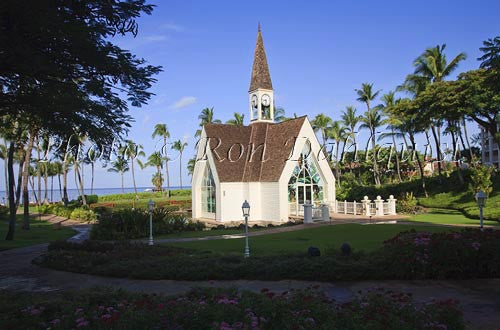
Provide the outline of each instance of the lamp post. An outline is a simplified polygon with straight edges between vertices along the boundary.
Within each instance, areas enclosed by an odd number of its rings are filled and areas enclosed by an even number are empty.
[[[250,206],[246,199],[242,205],[242,209],[243,215],[245,219],[245,249],[244,256],[249,258],[250,254],[248,240],[248,220],[250,208]]]
[[[149,241],[148,245],[152,246],[153,245],[154,245],[153,237],[152,220],[152,214],[154,209],[155,203],[150,199],[147,205],[148,205],[149,218],[149,222],[150,232]]]
[[[475,196],[476,201],[480,211],[480,229],[483,230],[483,208],[485,205],[487,197],[485,193],[482,191],[478,191]]]

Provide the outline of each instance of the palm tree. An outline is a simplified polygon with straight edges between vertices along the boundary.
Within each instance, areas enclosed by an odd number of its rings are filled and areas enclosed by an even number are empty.
[[[234,115],[234,119],[231,119],[226,122],[226,124],[234,125],[239,126],[243,126],[244,124],[244,114],[242,113],[236,113],[235,111]]]
[[[161,177],[161,171],[163,164],[163,158],[160,152],[154,152],[149,156],[145,165],[147,166],[156,167],[157,171],[156,175],[160,180],[163,184],[163,180]],[[161,187],[160,185],[159,190],[162,190],[162,185]],[[157,188],[158,189],[158,187],[154,186]]]
[[[322,113],[316,115],[315,118],[314,118],[311,123],[314,131],[316,132],[320,131],[321,133],[323,144],[323,148],[325,148],[326,144],[327,136],[327,132],[326,134],[327,129],[332,122],[332,119]]]
[[[125,140],[126,144],[123,151],[124,154],[130,162],[131,173],[132,173],[133,184],[136,200],[138,197],[135,178],[134,162],[135,164],[136,159],[139,161],[138,157],[144,157],[145,155],[144,151],[143,150],[143,146],[139,144],[135,144],[132,140]]]
[[[202,128],[205,124],[211,123],[220,124],[221,122],[220,120],[216,119],[214,119],[214,107],[210,108],[204,108],[198,118],[201,120],[200,125],[198,125]],[[196,131],[195,136],[196,137],[200,136],[201,134],[201,129],[200,129]]]
[[[189,159],[187,166],[188,171],[188,175],[192,176],[194,171],[194,169],[196,162],[196,158],[193,158]]]
[[[91,166],[91,189],[90,193],[92,196],[93,192],[94,184],[95,162],[98,157],[98,155],[94,148],[90,148],[87,154],[86,160]]]
[[[356,132],[356,127],[362,118],[356,114],[357,110],[354,106],[347,106],[345,110],[343,112],[341,118],[343,124],[346,128],[346,133],[348,137],[352,142],[354,146],[354,153],[355,155],[357,151]]]
[[[155,188],[156,191],[162,190],[163,183],[163,179],[160,172],[159,174],[158,172],[156,173],[154,173],[152,177],[152,183]]]
[[[379,138],[379,140],[388,137],[392,137],[393,147],[395,151],[396,169],[398,177],[399,182],[402,182],[399,157],[397,150],[396,136],[403,133],[396,133],[397,130],[402,124],[401,120],[396,116],[394,114],[391,110],[394,106],[399,100],[395,99],[395,91],[391,91],[388,93],[383,95],[382,100],[383,101],[382,108],[383,112],[387,117],[383,122],[391,132],[389,133],[382,133]]]
[[[160,123],[155,125],[154,131],[152,135],[152,138],[159,136],[163,138],[163,145],[161,153],[162,154],[164,155],[165,165],[166,170],[167,188],[167,194],[169,198],[170,190],[169,172],[168,165],[168,160],[169,160],[167,152],[167,139],[171,137],[169,132],[166,124],[164,124]]]
[[[444,51],[447,44],[443,44],[428,48],[414,61],[414,65],[415,69],[413,74],[407,76],[405,84],[430,84],[442,81],[448,76],[458,67],[458,63],[466,59],[466,54],[462,52],[457,55],[448,63]],[[435,141],[438,165],[438,170],[440,176],[441,174],[441,155],[440,140],[443,114],[431,114],[431,120],[430,127]]]
[[[346,135],[346,129],[342,125],[341,121],[333,121],[331,125],[327,128],[326,132],[327,138],[331,139],[335,142],[336,146],[335,165],[335,176],[339,185],[340,185],[340,178],[339,161],[339,157],[340,143],[345,139]]]
[[[274,110],[274,121],[277,123],[285,121],[289,119],[285,115],[285,109],[282,107],[275,107]]]
[[[368,141],[371,139],[372,144],[373,162],[373,168],[375,183],[376,185],[380,185],[380,177],[378,169],[376,150],[376,128],[381,126],[381,117],[377,108],[371,109],[370,105],[373,100],[377,97],[380,92],[380,90],[373,92],[373,84],[363,83],[361,89],[357,89],[355,90],[358,96],[357,100],[366,104],[367,110],[364,114],[362,119],[363,125],[362,123],[361,128],[368,128],[370,131],[370,137]]]
[[[128,171],[129,169],[128,163],[123,156],[120,155],[116,160],[112,162],[112,167],[108,169],[108,173],[109,172],[119,173],[121,176],[121,185],[122,193],[124,193],[124,173]]]
[[[179,171],[180,177],[179,175],[180,183],[180,189],[182,189],[183,188],[182,183],[182,154],[184,149],[187,145],[187,142],[183,142],[180,140],[178,140],[174,142],[172,148],[175,150],[179,151],[180,156],[179,161]]]
[[[8,185],[9,187],[8,180],[8,166],[7,161],[8,163],[8,158],[7,154],[8,154],[7,140],[5,138],[4,140],[4,144],[2,145],[0,145],[0,158],[4,160],[4,169],[5,185],[6,189],[5,190],[5,195],[8,196]]]

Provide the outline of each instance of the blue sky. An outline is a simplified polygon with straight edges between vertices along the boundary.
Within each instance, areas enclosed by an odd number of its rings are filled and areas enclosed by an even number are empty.
[[[216,118],[226,121],[236,112],[244,113],[248,120],[248,90],[258,22],[260,21],[276,98],[277,105],[285,108],[288,115],[296,114],[313,116],[322,112],[337,120],[346,105],[355,105],[360,113],[364,112],[364,105],[357,102],[354,90],[364,82],[370,82],[384,93],[393,89],[404,80],[405,75],[413,71],[412,62],[426,48],[443,43],[447,44],[446,53],[450,59],[462,50],[469,56],[455,73],[477,68],[481,42],[500,33],[500,2],[496,1],[307,1],[154,1],[157,6],[152,15],[141,17],[138,37],[115,38],[119,45],[146,59],[154,65],[162,65],[164,69],[153,89],[155,95],[143,109],[131,108],[131,114],[135,119],[129,137],[144,146],[148,154],[154,150],[155,142],[150,138],[154,125],[159,122],[167,123],[173,139],[186,139],[189,144],[185,151],[184,164],[193,155],[194,133],[198,126],[198,115],[204,107],[214,107]],[[96,187],[120,187],[120,176],[98,168],[96,175]],[[152,167],[136,174],[138,186],[151,186]],[[177,160],[170,165],[172,185],[178,185],[179,165]],[[190,179],[183,164],[183,183],[189,183]],[[132,186],[131,176],[127,174],[125,185]],[[70,187],[75,185],[70,179]]]

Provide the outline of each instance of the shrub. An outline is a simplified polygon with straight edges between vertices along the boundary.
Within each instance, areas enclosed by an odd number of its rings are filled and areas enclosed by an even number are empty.
[[[9,212],[9,208],[5,206],[1,205],[0,206],[0,219],[5,219],[7,216]]]
[[[98,203],[99,198],[98,195],[92,194],[94,195],[85,195],[86,202],[88,205],[96,203]],[[82,196],[78,196],[78,199],[77,199],[80,204],[82,204],[83,200],[82,201]]]
[[[96,218],[96,214],[92,210],[84,208],[74,208],[70,215],[71,220],[72,219],[88,222],[95,221],[97,217]]]
[[[384,243],[384,247],[376,252],[380,262],[376,268],[386,275],[390,274],[391,278],[406,279],[425,279],[429,278],[450,279],[496,277],[500,276],[500,231],[488,229],[484,231],[477,229],[465,229],[459,232],[451,232],[431,233],[411,231],[401,233]]]
[[[147,237],[149,234],[149,215],[147,211],[143,209],[133,209],[129,208],[125,209],[116,210],[110,213],[101,213],[98,221],[93,227],[91,231],[91,238],[105,240],[128,239]],[[205,224],[201,222],[194,222],[183,215],[179,214],[173,214],[171,208],[165,208],[157,207],[152,213],[153,231],[154,235],[163,234],[169,234],[184,231],[199,231],[205,229]]]
[[[404,198],[403,198],[397,203],[398,211],[398,212],[409,213],[413,213],[413,214],[418,212],[420,208],[417,204],[417,200],[414,196],[412,192],[406,192]]]

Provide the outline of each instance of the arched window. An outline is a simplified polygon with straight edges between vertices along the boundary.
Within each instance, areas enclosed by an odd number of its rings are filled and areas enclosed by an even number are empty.
[[[201,189],[201,194],[202,212],[211,213],[216,213],[216,188],[214,179],[209,165],[207,161],[205,168],[202,180]]]
[[[309,143],[306,143],[290,178],[288,185],[288,194],[290,203],[304,204],[307,200],[311,203],[321,203],[323,200],[323,182],[320,174],[316,167],[310,147]]]

